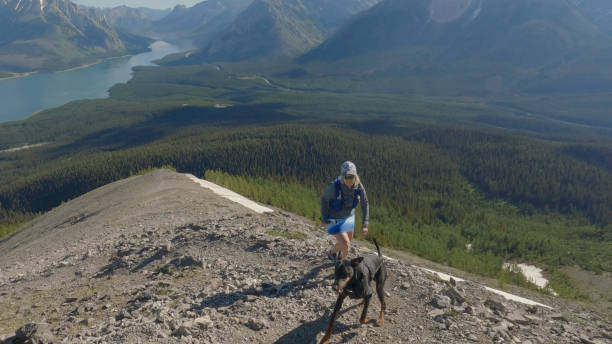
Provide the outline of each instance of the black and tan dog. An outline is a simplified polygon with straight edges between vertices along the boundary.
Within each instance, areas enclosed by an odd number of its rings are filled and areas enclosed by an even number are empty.
[[[339,293],[329,325],[320,344],[327,344],[331,336],[334,325],[345,298],[348,297],[355,299],[364,298],[362,312],[359,323],[364,324],[371,320],[366,316],[373,292],[370,283],[373,279],[376,283],[376,291],[381,304],[381,308],[379,317],[375,324],[381,327],[384,323],[384,313],[386,306],[384,298],[384,286],[387,276],[382,255],[379,246],[375,239],[374,241],[379,255],[370,255],[363,257],[359,257],[352,260],[343,260],[339,253],[336,258],[335,275],[334,286]]]

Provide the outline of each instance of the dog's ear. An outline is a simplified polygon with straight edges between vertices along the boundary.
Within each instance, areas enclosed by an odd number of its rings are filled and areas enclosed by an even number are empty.
[[[340,251],[339,250],[336,254],[335,258],[336,262],[338,262],[342,261],[342,252]]]
[[[364,257],[357,257],[359,258],[355,258],[351,260],[351,265],[354,266],[358,265],[359,264],[363,261]]]

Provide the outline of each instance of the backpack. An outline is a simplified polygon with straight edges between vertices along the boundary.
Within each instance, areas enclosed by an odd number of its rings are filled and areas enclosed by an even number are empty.
[[[344,203],[344,199],[341,188],[341,180],[339,176],[334,182],[335,190],[335,198],[330,201],[329,203],[329,207],[337,211],[341,210]],[[354,197],[352,207],[351,209],[355,209],[359,203],[360,197],[361,192],[359,188],[354,190]]]

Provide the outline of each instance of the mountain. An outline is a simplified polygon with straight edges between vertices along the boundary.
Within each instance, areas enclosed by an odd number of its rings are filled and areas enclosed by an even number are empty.
[[[98,188],[39,217],[11,236],[0,241],[0,307],[6,315],[0,319],[0,340],[4,343],[98,342],[131,344],[142,343],[318,343],[326,329],[338,294],[331,288],[334,265],[328,259],[329,235],[309,220],[281,210],[260,214],[200,186],[204,182],[194,177],[165,170],[158,170]],[[448,269],[383,247],[387,272],[385,324],[381,328],[370,323],[359,325],[360,301],[346,299],[332,336],[332,342],[361,343],[473,343],[510,342],[529,343],[606,343],[612,327],[611,319],[576,304],[528,290],[505,285],[505,293],[468,280],[471,276],[455,270],[453,279],[430,269]],[[351,258],[374,253],[363,243],[355,240]],[[374,296],[367,314],[375,320],[378,316],[381,304]],[[518,293],[535,301],[509,294]]]
[[[145,8],[133,8],[126,6],[119,6],[112,8],[107,8],[99,9],[109,24],[116,29],[128,32],[136,33],[142,35],[149,33],[152,28],[153,23],[168,15],[171,11],[168,9],[161,10]]]
[[[165,17],[155,22],[152,28],[155,33],[161,37],[173,39],[188,39],[193,41],[197,45],[204,45],[211,37],[227,27],[238,15],[252,3],[252,0],[208,0],[199,3],[191,7],[187,7],[183,5],[178,5]]]
[[[55,70],[73,67],[92,62],[98,59],[145,51],[148,49],[149,40],[131,35],[118,33],[96,9],[80,7],[68,0],[0,0],[0,54],[0,70],[19,72],[42,70]]]
[[[414,0],[386,0],[357,16],[325,42],[302,57],[302,62],[325,61],[344,61],[341,67],[353,71],[367,71],[370,76],[393,77],[407,76],[414,79],[408,89],[429,88],[433,92],[439,92],[438,86],[444,88],[443,93],[451,92],[466,85],[478,92],[489,89],[493,92],[526,87],[549,71],[565,66],[572,61],[599,54],[602,49],[611,46],[612,41],[578,8],[570,2],[555,0]]]
[[[301,54],[319,44],[337,28],[353,15],[370,7],[378,1],[374,0],[340,0],[336,1],[318,0],[255,0],[246,10],[241,13],[229,27],[214,38],[199,54],[206,59],[215,60],[243,60],[264,57],[293,57]]]

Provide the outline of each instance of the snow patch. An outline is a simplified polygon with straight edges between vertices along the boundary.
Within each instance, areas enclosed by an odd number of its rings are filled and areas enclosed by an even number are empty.
[[[528,305],[533,305],[543,307],[548,309],[552,309],[552,307],[515,295],[499,290],[489,287],[483,286],[486,290],[499,295],[509,300],[519,302]],[[465,280],[443,273],[428,269],[424,268],[421,268],[422,270],[438,276],[441,280],[449,281],[451,277],[457,282],[461,282],[465,281]]]
[[[520,264],[504,263],[503,268],[509,271],[519,272],[524,275],[527,280],[537,286],[541,289],[547,288],[549,282],[542,274],[543,270],[535,266],[526,264]],[[548,287],[548,289],[552,294],[556,296],[558,295],[552,288]]]
[[[216,194],[220,196],[242,205],[247,208],[252,210],[260,214],[264,213],[273,212],[273,210],[269,208],[260,205],[255,202],[244,197],[234,192],[211,182],[198,178],[191,174],[184,174],[189,178],[203,187],[212,190]]]
[[[536,266],[524,264],[520,264],[504,263],[503,268],[509,271],[515,271],[518,269],[520,273],[524,275],[528,281],[536,285],[540,288],[544,288],[548,285],[548,280],[542,276],[542,269],[537,268]]]

